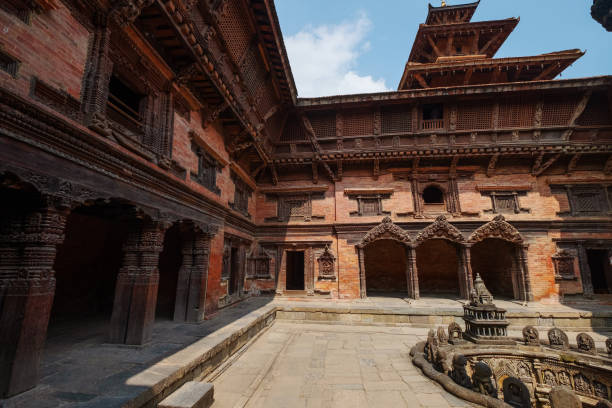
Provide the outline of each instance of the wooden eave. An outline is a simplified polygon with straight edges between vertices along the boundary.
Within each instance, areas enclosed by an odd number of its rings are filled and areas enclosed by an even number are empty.
[[[579,50],[568,50],[555,53],[545,54],[533,56],[491,59],[485,59],[466,61],[459,61],[443,63],[415,64],[407,64],[400,85],[400,90],[405,89],[419,89],[413,87],[415,75],[419,75],[442,74],[460,72],[470,70],[478,71],[491,70],[507,70],[514,67],[525,66],[530,67],[526,70],[522,70],[522,74],[523,78],[507,82],[514,82],[529,81],[537,78],[541,73],[545,74],[541,80],[552,80],[563,71],[577,60],[582,57],[585,53]],[[550,65],[557,63],[557,67],[544,72]]]
[[[478,31],[481,33],[481,39],[486,42],[499,33],[503,34],[488,47],[485,54],[490,58],[492,58],[519,22],[519,18],[508,18],[510,19],[453,24],[437,25],[429,25],[421,24],[418,31],[409,57],[408,62],[432,62],[423,54],[424,50],[428,45],[427,37],[445,37],[453,35]]]
[[[550,80],[496,84],[488,84],[405,90],[376,93],[331,96],[315,98],[298,98],[297,107],[303,111],[340,109],[349,107],[353,108],[373,106],[379,106],[381,101],[387,104],[417,102],[428,99],[438,98],[436,99],[461,96],[487,96],[507,93],[534,92],[548,90],[570,90],[601,89],[606,90],[612,88],[612,76],[598,76],[585,78],[558,80]]]
[[[442,7],[435,7],[430,4],[428,6],[428,15],[425,24],[430,25],[434,24],[433,20],[436,14],[440,14],[455,13],[461,10],[466,12],[465,18],[465,22],[469,22],[473,16],[481,0],[471,3],[457,5],[453,5]]]

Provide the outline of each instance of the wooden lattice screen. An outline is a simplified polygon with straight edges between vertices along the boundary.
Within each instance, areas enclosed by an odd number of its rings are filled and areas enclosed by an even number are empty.
[[[287,121],[283,130],[280,141],[287,142],[302,141],[306,140],[306,136],[302,125],[297,117],[291,116]]]
[[[374,131],[374,114],[372,111],[362,110],[358,110],[354,111],[348,111],[344,112],[344,136],[360,136],[373,135]]]
[[[591,97],[583,113],[578,120],[576,124],[583,126],[612,125],[612,115],[607,96],[603,93],[594,93]]]
[[[509,98],[501,101],[499,107],[499,128],[533,128],[536,101],[534,99],[530,99],[523,97],[517,97],[515,98]]]
[[[458,105],[457,118],[457,130],[475,130],[490,129],[492,124],[492,116],[493,110],[491,104],[477,103],[467,103]]]
[[[398,133],[408,133],[412,131],[412,115],[410,106],[401,106],[395,107],[383,108],[381,112],[382,132],[383,134]]]
[[[235,0],[228,0],[227,7],[225,12],[219,23],[219,28],[221,32],[222,36],[225,40],[231,56],[235,63],[239,63],[250,42],[252,35],[245,21],[248,21],[240,2]]]
[[[568,125],[574,113],[579,98],[575,95],[562,97],[554,96],[546,96],[543,101],[542,120],[542,126],[564,126]]]
[[[317,138],[336,138],[336,116],[335,112],[323,112],[321,113],[313,113],[309,115],[309,119],[316,134]]]

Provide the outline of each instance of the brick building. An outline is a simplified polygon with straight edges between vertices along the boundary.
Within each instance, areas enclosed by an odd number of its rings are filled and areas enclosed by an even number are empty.
[[[0,180],[2,219],[0,230],[0,396],[10,396],[35,386],[48,326],[97,318],[110,322],[109,342],[136,345],[148,342],[156,316],[195,323],[246,297],[263,293],[348,300],[381,291],[416,298],[427,295],[467,297],[478,272],[494,295],[526,301],[608,293],[612,285],[611,255],[612,225],[612,77],[554,80],[559,73],[583,54],[578,49],[528,57],[492,58],[519,20],[470,21],[478,3],[430,8],[425,25],[421,24],[397,92],[298,99],[272,0],[5,0],[0,3]]]

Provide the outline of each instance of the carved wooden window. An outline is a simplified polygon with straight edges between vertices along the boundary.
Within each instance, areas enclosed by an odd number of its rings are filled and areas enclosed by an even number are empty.
[[[57,89],[34,77],[32,80],[32,85],[31,94],[33,98],[56,110],[69,116],[77,120],[80,116],[81,102],[66,92],[62,90]]]
[[[438,188],[434,186],[429,186],[424,189],[422,195],[423,200],[424,204],[444,204],[444,193]]]
[[[575,267],[575,261],[576,255],[567,250],[561,248],[552,258],[555,270],[555,278],[558,280],[572,280],[577,279]]]
[[[139,134],[143,132],[142,110],[145,97],[137,91],[125,81],[113,74],[110,79],[107,106],[107,114],[110,119],[125,127],[132,132]]]
[[[220,194],[220,189],[217,187],[216,182],[217,173],[220,172],[220,164],[203,149],[195,144],[192,144],[192,149],[196,155],[198,160],[198,174],[191,173],[191,178],[209,190],[216,194]]]
[[[422,115],[421,128],[422,130],[443,129],[444,127],[444,110],[442,104],[428,104],[422,106]]]
[[[310,220],[311,214],[311,205],[309,197],[307,195],[293,196],[282,197],[279,203],[279,219],[286,220],[293,218],[301,218],[305,220]]]
[[[336,116],[335,112],[328,113],[326,112],[324,113],[314,113],[309,115],[309,119],[317,137],[318,138],[336,138]]]
[[[322,255],[317,260],[319,268],[318,280],[336,280],[335,265],[335,258],[331,251],[327,245]]]
[[[245,13],[241,2],[231,0],[225,2],[225,8],[224,12],[221,16],[219,23],[219,28],[221,32],[221,37],[225,40],[229,52],[234,62],[238,64],[252,39],[252,34],[248,22],[249,20]]]
[[[533,128],[535,111],[535,101],[524,98],[510,98],[502,101],[499,105],[499,128]]]
[[[250,197],[252,193],[252,189],[238,176],[232,172],[232,179],[234,183],[235,189],[234,198],[234,202],[230,204],[233,209],[242,213],[246,216],[250,217],[248,210],[248,202]]]
[[[344,112],[343,132],[344,136],[359,136],[374,135],[374,113],[370,110],[356,110],[354,111],[350,111]]]
[[[358,211],[349,213],[352,216],[372,216],[389,215],[391,212],[383,210],[382,200],[390,198],[390,194],[375,194],[367,195],[362,194],[358,195],[350,195],[349,198],[357,200],[358,206]]]
[[[30,15],[33,10],[31,1],[23,0],[2,0],[0,3],[0,8],[7,12],[14,15],[24,22],[29,24],[30,20]]]
[[[403,106],[399,107],[384,108],[381,112],[382,132],[383,134],[396,133],[407,133],[412,132],[412,110],[410,106]]]
[[[542,126],[565,126],[569,124],[569,122],[573,115],[578,103],[578,98],[575,96],[555,97],[546,97],[543,102],[542,117]]]
[[[298,117],[290,117],[287,121],[283,130],[280,141],[290,142],[293,141],[302,141],[306,140],[306,135],[300,121]]]
[[[577,121],[577,124],[583,126],[593,126],[612,125],[612,115],[610,114],[608,98],[606,94],[597,92],[592,95],[584,111]]]
[[[569,214],[575,216],[604,215],[608,214],[612,211],[610,203],[609,191],[603,185],[566,185],[564,186],[553,186],[552,190],[557,193],[563,191],[567,194],[569,205]]]
[[[264,249],[260,247],[259,252],[251,255],[248,259],[247,274],[247,279],[271,279],[270,268],[271,258]]]
[[[520,207],[519,197],[525,195],[527,191],[486,191],[481,194],[491,197],[492,210],[485,210],[485,212],[496,213],[494,214],[503,213],[517,214],[522,213],[527,213],[531,210]]]
[[[2,70],[14,77],[16,77],[20,64],[18,60],[11,56],[1,51],[0,52],[0,70]]]
[[[461,104],[458,106],[456,130],[477,130],[490,129],[492,126],[492,117],[493,109],[491,104],[476,104],[473,103],[469,104]]]

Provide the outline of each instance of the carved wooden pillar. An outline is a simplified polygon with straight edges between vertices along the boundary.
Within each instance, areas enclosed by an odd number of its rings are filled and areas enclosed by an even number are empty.
[[[197,229],[185,233],[182,245],[182,264],[179,272],[174,313],[174,321],[196,323],[203,321],[205,316],[205,306],[209,259],[210,240],[211,236]]]
[[[63,242],[67,215],[67,211],[56,208],[52,203],[50,198],[45,198],[45,203],[42,208],[23,214],[3,214],[3,220],[0,224],[0,398],[14,395],[34,387],[38,380],[40,360],[45,342],[47,329],[55,290],[55,273],[53,269],[57,246]]]
[[[412,246],[406,246],[407,271],[408,291],[409,297],[415,299],[419,299],[420,295],[418,279],[418,270],[416,262],[416,247]]]
[[[591,270],[588,261],[588,257],[587,252],[582,242],[580,242],[578,246],[578,254],[580,269],[581,276],[583,289],[583,295],[589,297],[593,296],[594,290],[592,280]]]
[[[409,278],[408,283],[409,293],[410,297],[417,300],[421,298],[419,287],[419,270],[416,263],[416,246],[410,245],[406,252],[406,259],[408,260]]]
[[[528,245],[521,245],[517,247],[519,263],[519,284],[520,292],[518,298],[519,300],[528,301],[533,301],[533,297],[528,269]]]
[[[109,55],[109,50],[111,34],[111,30],[107,21],[100,21],[98,26],[94,30],[93,37],[92,37],[83,86],[83,101],[82,108],[86,116],[87,125],[94,125],[96,121],[103,120],[106,110],[106,105],[108,97],[108,86],[112,72],[113,67]]]
[[[138,345],[144,344],[150,341],[154,321],[159,279],[158,260],[163,247],[164,234],[168,225],[160,222],[145,220],[134,221],[129,233],[124,249],[124,260],[117,279],[110,331],[109,342],[121,344]]]
[[[411,185],[413,200],[415,218],[421,218],[424,216],[422,215],[423,211],[418,187],[418,181],[414,176],[411,181]]]
[[[365,273],[365,251],[363,247],[358,247],[359,268],[360,284],[360,298],[366,298],[367,296],[366,280]]]
[[[460,253],[459,256],[460,264],[459,269],[460,290],[461,296],[465,299],[469,299],[469,297],[473,287],[473,274],[471,264],[471,244],[463,244],[459,249]]]
[[[306,280],[305,285],[306,291],[308,296],[314,296],[315,292],[314,278],[314,251],[312,247],[308,247],[305,252],[305,275]]]

